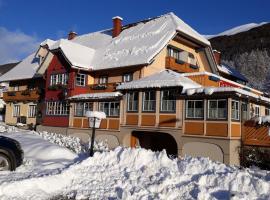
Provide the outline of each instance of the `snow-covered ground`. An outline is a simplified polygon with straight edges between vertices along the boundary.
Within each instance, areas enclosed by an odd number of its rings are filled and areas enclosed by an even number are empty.
[[[181,159],[173,159],[168,158],[165,151],[157,153],[143,149],[135,149],[119,147],[112,151],[99,153],[95,153],[94,157],[88,158],[81,162],[77,162],[78,158],[75,154],[64,148],[48,142],[42,139],[41,137],[30,132],[20,132],[11,133],[3,133],[19,140],[22,144],[25,154],[25,163],[14,172],[8,172],[0,173],[0,199],[92,199],[231,199],[270,199],[270,172],[256,169],[245,169],[241,170],[237,167],[229,166],[216,162],[211,161],[206,158],[197,158],[185,157]],[[35,147],[33,152],[31,152],[31,147]],[[49,159],[53,163],[47,163]]]

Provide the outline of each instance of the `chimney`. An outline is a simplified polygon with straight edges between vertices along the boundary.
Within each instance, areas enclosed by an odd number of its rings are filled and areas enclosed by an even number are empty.
[[[70,31],[68,35],[68,40],[70,40],[74,39],[77,35],[77,33],[72,31]]]
[[[213,53],[217,64],[220,65],[221,63],[221,52],[217,51],[218,50],[213,50]]]
[[[122,29],[122,20],[124,19],[118,16],[112,18],[113,22],[113,31],[112,36],[113,38],[116,37],[121,33]]]

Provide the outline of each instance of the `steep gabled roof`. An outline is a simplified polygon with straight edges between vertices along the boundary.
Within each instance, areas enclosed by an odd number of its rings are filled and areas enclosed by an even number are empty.
[[[83,54],[88,55],[88,58],[81,59],[74,64],[74,67],[87,68],[91,67],[92,70],[98,70],[119,67],[138,65],[149,64],[153,59],[177,33],[182,34],[187,37],[188,37],[205,46],[210,46],[209,40],[207,40],[176,16],[172,12],[152,19],[142,21],[131,25],[127,25],[123,27],[123,31],[118,36],[113,38],[111,35],[111,30],[107,30],[83,35],[75,38],[69,42],[69,54],[64,56],[72,63],[73,57],[78,55],[78,49]],[[64,46],[58,45],[58,46],[63,52],[65,51]],[[61,40],[62,43],[67,43],[66,40]],[[50,49],[56,49],[55,46],[58,42]],[[88,51],[85,47],[89,47]]]
[[[30,79],[35,77],[36,75],[36,70],[38,69],[39,65],[39,59],[35,57],[35,53],[34,53],[27,57],[23,60],[17,65],[12,69],[0,77],[0,82],[4,82],[8,81],[17,80]]]

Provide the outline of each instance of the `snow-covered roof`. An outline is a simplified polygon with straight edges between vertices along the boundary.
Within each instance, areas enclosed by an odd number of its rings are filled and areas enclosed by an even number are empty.
[[[233,76],[245,82],[248,82],[247,78],[238,71],[235,69],[225,64],[219,64],[221,65],[216,65],[218,66],[218,70],[223,73]]]
[[[76,60],[76,64],[88,68],[90,65],[93,70],[98,70],[110,68],[128,66],[145,64],[149,64],[152,60],[176,34],[179,33],[196,41],[206,46],[210,46],[209,41],[172,13],[170,13],[151,19],[143,21],[131,26],[124,26],[122,32],[118,36],[113,38],[111,35],[111,30],[107,30],[78,36],[69,43],[70,47],[65,49],[69,49],[69,54],[64,56],[70,61],[75,57],[79,58],[78,54],[82,52],[82,54],[86,54],[90,57],[86,59]],[[50,49],[55,49],[56,45],[63,51],[64,45],[56,44]],[[88,51],[85,47],[92,49]],[[81,47],[77,46],[81,45]]]
[[[94,50],[90,48],[73,42],[69,40],[63,39],[62,39],[53,44],[55,45],[50,48],[52,50],[61,49],[64,55],[68,60],[73,67],[81,68],[90,69],[91,63],[92,60],[95,52]]]
[[[207,95],[212,95],[213,93],[226,92],[234,92],[240,96],[246,96],[251,97],[264,101],[268,103],[270,103],[270,99],[266,97],[261,96],[245,90],[240,88],[228,87],[203,87],[199,88],[191,88],[184,91],[181,93],[185,94],[189,95],[189,96],[194,94],[203,93]]]
[[[125,83],[123,83],[116,88],[119,90],[133,89],[150,88],[157,88],[170,87],[174,87],[178,86],[183,87],[183,90],[190,88],[196,88],[201,87],[200,85],[190,79],[185,77],[178,73],[171,70],[164,70],[160,72],[140,79]]]
[[[56,41],[49,39],[47,39],[40,43],[40,46],[44,46],[47,45],[50,49],[56,42]]]
[[[206,75],[215,77],[221,80],[232,84],[243,88],[247,88],[246,89],[251,91],[254,92],[261,94],[262,94],[264,93],[260,91],[255,89],[242,84],[238,83],[222,77],[212,73],[205,71],[201,72],[197,72],[189,73],[184,73],[180,75],[187,77],[191,76]]]
[[[12,69],[0,77],[0,82],[15,80],[19,80],[28,79],[34,78],[36,75],[36,70],[38,69],[39,65],[39,59],[35,57],[35,54],[37,53],[34,53],[27,57],[18,64]]]
[[[71,97],[69,97],[69,100],[89,100],[94,99],[92,100],[99,99],[109,99],[123,96],[121,92],[105,92],[103,93],[91,93],[75,95]]]

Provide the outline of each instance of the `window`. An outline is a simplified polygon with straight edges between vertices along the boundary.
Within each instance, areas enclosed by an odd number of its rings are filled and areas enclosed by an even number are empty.
[[[255,113],[254,117],[259,117],[260,115],[260,106],[256,105],[255,106]]]
[[[227,117],[227,101],[225,100],[209,100],[208,103],[208,118],[213,119],[226,119]]]
[[[187,100],[186,107],[186,118],[196,118],[203,119],[204,117],[204,101],[202,100]]]
[[[127,111],[138,111],[138,94],[140,93],[136,92],[129,92],[131,93],[127,93]]]
[[[38,106],[34,105],[29,105],[28,116],[29,118],[33,118],[36,117],[36,107]]]
[[[153,90],[149,91],[143,92],[143,109],[141,110],[146,111],[151,111],[149,112],[155,111],[156,99],[156,92]]]
[[[68,115],[69,113],[69,105],[65,102],[47,102],[46,110],[46,114],[49,115]]]
[[[231,105],[231,110],[232,108],[231,113],[231,119],[235,120],[239,120],[240,116],[239,118],[239,101],[232,100]]]
[[[161,101],[160,110],[164,112],[175,112],[176,108],[176,100],[175,96],[176,90],[170,89],[172,90],[162,90],[160,94],[161,96]]]
[[[86,75],[85,74],[81,74],[79,72],[76,76],[76,85],[79,86],[85,86],[86,79]]]
[[[195,57],[192,53],[188,53],[188,63],[193,64],[191,65],[196,65],[197,64],[196,61]]]
[[[123,82],[129,82],[133,80],[133,74],[131,73],[127,73],[123,75]]]
[[[13,110],[13,116],[15,117],[19,117],[20,115],[20,105],[14,105]]]
[[[99,80],[99,84],[107,84],[108,82],[108,77],[106,76],[100,76]]]
[[[14,91],[19,91],[19,85],[15,85],[14,87]]]
[[[270,108],[265,108],[265,115],[270,115]]]
[[[101,111],[105,113],[107,117],[108,116],[119,116],[120,107],[120,103],[118,102],[100,102],[99,105],[99,111]]]
[[[51,86],[56,85],[67,85],[68,81],[68,74],[52,74],[50,80],[50,84]]]
[[[87,111],[93,111],[93,103],[91,102],[78,102],[80,103],[76,103],[75,106],[75,116],[81,116],[81,117],[85,116],[85,115]]]
[[[248,104],[243,102],[241,108],[242,112],[241,117],[242,115],[242,121],[248,120]]]

